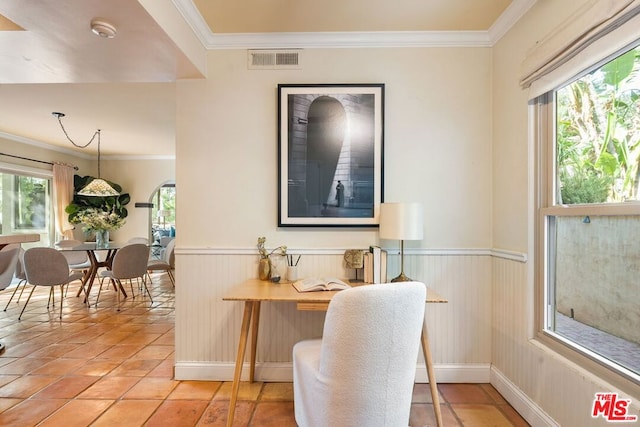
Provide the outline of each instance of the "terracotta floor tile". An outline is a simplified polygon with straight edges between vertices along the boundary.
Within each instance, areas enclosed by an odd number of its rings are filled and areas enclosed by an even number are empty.
[[[511,424],[502,412],[493,405],[477,404],[451,404],[452,409],[465,427],[500,426],[511,426]]]
[[[153,344],[160,345],[171,345],[171,346],[175,345],[175,334],[173,331],[169,331],[153,342]]]
[[[81,427],[88,426],[116,401],[110,400],[86,400],[80,399],[71,401],[62,407],[41,423],[38,427]]]
[[[113,370],[109,375],[120,376],[132,376],[143,377],[145,376],[160,364],[161,360],[127,359],[120,365]]]
[[[163,360],[155,369],[150,372],[147,376],[152,377],[161,377],[174,378],[174,364],[173,360]]]
[[[295,421],[293,402],[289,401],[290,402],[258,402],[251,421],[252,425],[264,427],[285,427],[287,426],[296,427],[297,425]]]
[[[142,426],[145,422],[162,402],[162,400],[122,400],[116,402],[99,417],[92,425],[92,427],[135,426]]]
[[[29,373],[34,370],[40,367],[53,360],[54,359],[48,358],[44,359],[36,358],[31,358],[25,357],[16,360],[9,364],[0,367],[0,374],[18,374],[20,375]]]
[[[112,347],[111,345],[89,342],[88,342],[65,354],[65,358],[70,358],[91,359],[103,353]]]
[[[514,427],[528,427],[529,425],[515,409],[509,405],[505,403],[504,405],[498,405],[497,407],[504,413],[506,418],[512,423]]]
[[[25,399],[11,398],[0,398],[0,413],[1,413],[14,406],[23,401]]]
[[[161,360],[166,358],[173,353],[173,346],[163,345],[148,345],[132,356],[132,359],[156,359]]]
[[[99,377],[91,376],[65,376],[41,390],[41,391],[34,395],[34,398],[39,399],[70,399],[75,397],[94,383],[99,380]]]
[[[14,361],[19,360],[19,358],[9,357],[0,357],[0,367],[1,367]]]
[[[0,387],[1,387],[13,381],[18,378],[20,378],[20,375],[0,375]]]
[[[31,353],[29,357],[46,358],[56,358],[61,357],[67,353],[77,348],[80,344],[72,343],[67,344],[52,344]]]
[[[205,411],[197,425],[199,427],[203,426],[220,427],[226,426],[229,401],[227,400],[213,400]],[[248,401],[238,401],[235,409],[233,427],[248,426],[256,406],[256,402]]]
[[[481,403],[486,404],[493,403],[489,396],[479,384],[438,384],[439,390],[445,401],[449,403]]]
[[[256,382],[250,383],[247,381],[241,381],[239,390],[238,395],[238,400],[257,400],[262,389],[263,383],[261,382]],[[232,387],[232,382],[224,382],[214,397],[216,399],[229,400],[231,395]]]
[[[19,398],[26,398],[30,397],[42,389],[58,379],[58,377],[52,376],[33,376],[29,375],[20,377],[0,388],[0,397]]]
[[[147,422],[147,425],[157,427],[165,426],[170,427],[193,427],[201,417],[210,402],[199,400],[165,400],[158,408],[152,416]]]
[[[413,403],[411,406],[409,425],[414,427],[431,426],[436,426],[435,412],[431,403]],[[449,406],[441,404],[441,412],[444,426],[449,427],[460,427],[463,425],[460,424]]]
[[[500,394],[491,384],[480,384],[480,387],[487,393],[494,403],[499,404],[507,404],[506,400]]]
[[[131,388],[123,397],[125,399],[165,399],[178,384],[178,382],[171,379],[163,378],[146,377],[142,379]]]
[[[119,344],[113,346],[104,352],[100,354],[97,358],[102,359],[127,359],[131,357],[143,348],[144,346],[139,344],[133,345],[127,345]]]
[[[211,400],[222,383],[217,381],[180,381],[178,384],[167,398],[169,399],[204,400]]]
[[[124,331],[120,332],[106,333],[102,335],[95,338],[92,342],[96,343],[107,344],[115,345],[120,343],[124,340],[132,335],[132,332]]]
[[[122,363],[119,361],[114,361],[106,359],[97,359],[95,360],[91,360],[85,361],[83,365],[82,365],[72,373],[75,375],[102,376],[106,375],[113,371],[117,367]]]
[[[100,379],[77,397],[85,399],[118,399],[139,381],[139,378],[135,377],[117,377],[107,376]]]
[[[293,383],[265,383],[259,398],[261,402],[262,401],[293,401]]]
[[[415,383],[412,398],[412,403],[432,403],[432,398],[429,383]],[[441,394],[439,393],[440,401],[442,404],[444,400]]]
[[[39,368],[32,371],[31,374],[38,375],[64,375],[77,369],[77,368],[85,363],[85,361],[81,359],[73,359],[59,358],[50,361]]]
[[[120,344],[138,344],[147,345],[157,340],[162,335],[158,333],[150,333],[139,332],[131,334],[126,338],[121,341]]]
[[[14,406],[0,414],[0,425],[7,426],[32,426],[37,424],[66,403],[66,400],[58,399],[46,400],[28,399]]]

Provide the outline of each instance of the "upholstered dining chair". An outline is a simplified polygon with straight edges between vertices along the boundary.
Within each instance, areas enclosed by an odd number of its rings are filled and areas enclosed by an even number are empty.
[[[20,293],[16,302],[18,304],[26,285],[26,273],[24,269],[24,255],[25,251],[24,248],[20,247],[14,275],[19,281],[15,288],[4,309],[5,313],[6,312],[11,302],[15,296],[18,290],[20,289]]]
[[[101,281],[99,290],[95,305],[97,307],[104,280],[102,279],[109,279],[111,283],[116,289],[118,302],[118,311],[120,311],[120,295],[123,290],[122,281],[128,280],[130,284],[132,295],[134,299],[132,279],[141,279],[144,289],[148,295],[153,305],[152,297],[146,284],[146,280],[145,276],[149,255],[149,247],[145,244],[135,243],[126,245],[119,249],[116,253],[113,259],[111,269],[100,272]]]
[[[60,251],[66,259],[69,265],[69,269],[73,272],[83,272],[83,277],[88,274],[91,266],[87,253],[83,251]],[[81,241],[72,239],[57,241],[55,245],[56,246],[61,248],[78,246],[83,243]],[[85,288],[81,289],[86,292]]]
[[[175,268],[175,239],[172,239],[166,246],[164,254],[163,259],[157,260],[149,260],[147,267],[147,272],[160,271],[166,271],[171,281],[173,286],[175,287],[175,278],[173,272]]]
[[[33,286],[25,304],[18,318],[20,320],[28,304],[36,286],[47,286],[51,287],[50,300],[53,292],[53,287],[60,286],[60,319],[62,319],[62,313],[64,294],[64,287],[74,280],[82,279],[83,275],[79,272],[70,272],[67,260],[62,253],[53,248],[45,247],[34,247],[25,251],[24,256],[24,266],[27,283]]]
[[[0,290],[4,289],[10,285],[13,279],[17,264],[20,250],[20,244],[8,244],[0,250]]]
[[[331,301],[326,315],[322,339],[307,340],[296,343],[293,349],[294,412],[297,424],[302,427],[331,426],[408,426],[420,340],[424,319],[426,288],[422,282],[405,282],[390,284],[364,285],[340,291]]]

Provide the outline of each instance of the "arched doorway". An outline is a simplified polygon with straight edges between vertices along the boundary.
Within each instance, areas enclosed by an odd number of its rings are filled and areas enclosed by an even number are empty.
[[[152,255],[157,258],[161,258],[163,250],[171,239],[175,238],[176,232],[175,224],[176,206],[176,187],[174,182],[166,182],[158,187],[151,196],[149,201],[152,205],[150,212],[150,242],[152,242]]]

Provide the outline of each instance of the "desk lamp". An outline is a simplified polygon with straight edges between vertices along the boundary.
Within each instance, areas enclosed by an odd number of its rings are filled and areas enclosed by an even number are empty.
[[[391,239],[400,240],[401,250],[400,254],[401,260],[401,270],[400,275],[390,281],[393,282],[400,282],[412,280],[404,274],[404,240],[421,240],[423,237],[423,212],[422,205],[418,203],[382,203],[380,211],[380,228],[379,230],[381,239]]]

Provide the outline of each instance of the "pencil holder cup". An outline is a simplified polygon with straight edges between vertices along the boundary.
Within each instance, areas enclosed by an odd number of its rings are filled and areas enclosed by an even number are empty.
[[[297,266],[287,266],[287,280],[292,282],[297,280],[298,278],[298,271]]]

